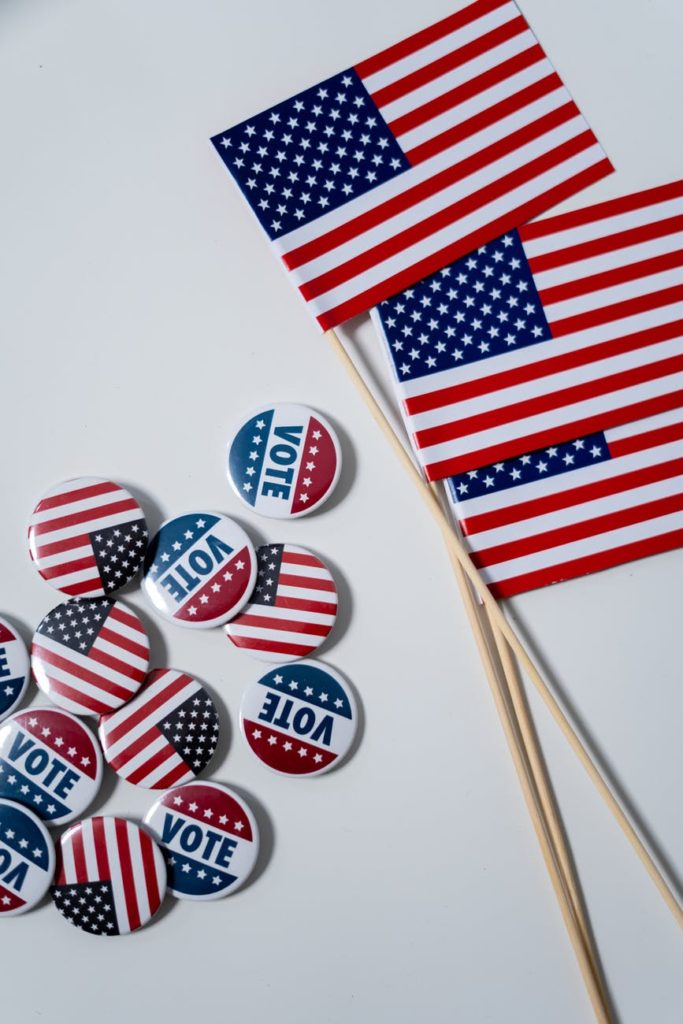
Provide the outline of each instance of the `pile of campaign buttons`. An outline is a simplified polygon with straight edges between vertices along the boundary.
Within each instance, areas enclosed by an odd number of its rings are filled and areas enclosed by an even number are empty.
[[[318,555],[298,545],[273,541],[255,549],[245,529],[223,514],[201,508],[167,519],[150,540],[144,510],[127,489],[108,479],[82,476],[53,486],[35,506],[28,528],[29,556],[41,577],[67,597],[44,616],[35,630],[29,653],[12,623],[0,617],[0,916],[17,916],[38,905],[50,888],[53,904],[70,923],[93,935],[121,935],[140,929],[156,915],[167,892],[180,900],[209,901],[233,894],[253,875],[259,853],[259,825],[245,798],[225,784],[198,778],[214,760],[221,732],[220,715],[209,689],[185,670],[166,667],[150,669],[150,643],[142,619],[119,599],[119,591],[141,574],[142,590],[155,612],[166,621],[194,629],[222,628],[233,646],[271,667],[255,675],[243,694],[239,715],[242,738],[260,762],[279,775],[310,776],[327,773],[351,752],[359,717],[353,693],[338,671],[306,658],[326,642],[336,622],[339,592],[332,572]],[[249,511],[280,520],[300,518],[319,509],[332,493],[341,471],[341,448],[333,428],[322,415],[302,405],[277,404],[260,409],[240,422],[228,447],[227,476],[236,494]],[[105,765],[129,784],[160,792],[140,824],[113,815],[82,817],[98,796]],[[27,691],[31,672],[48,705],[17,710]],[[50,831],[69,826],[54,841]]]

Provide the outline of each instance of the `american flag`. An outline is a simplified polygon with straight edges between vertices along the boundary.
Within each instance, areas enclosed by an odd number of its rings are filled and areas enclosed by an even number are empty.
[[[75,599],[59,605],[44,617],[34,635],[31,650],[32,671],[38,685],[54,703],[74,713],[99,715],[112,711],[128,701],[137,691],[144,680],[149,663],[149,641],[138,616],[118,602],[102,599]]]
[[[442,21],[216,136],[211,140],[322,329],[328,329],[365,310],[498,234],[521,223],[612,171],[611,165],[514,2],[507,0],[475,0]]]
[[[54,884],[51,891],[53,900],[58,909],[69,922],[92,934],[113,935],[129,933],[146,924],[159,909],[166,890],[166,870],[162,854],[153,839],[139,826],[122,818],[106,816],[87,819],[71,827],[61,838],[58,850],[58,864]]]
[[[155,789],[169,788],[192,779],[204,769],[214,754],[219,735],[219,721],[214,702],[204,687],[189,675],[169,668],[152,671],[138,695],[120,710],[102,717],[99,726],[99,736],[107,762],[117,773],[132,784]]]
[[[2,867],[0,886],[0,916],[16,916],[28,910],[42,899],[48,889],[53,877],[55,858],[54,846],[48,832],[33,812],[8,800],[0,799],[0,860]]]
[[[538,221],[504,235],[382,304],[372,313],[391,358],[404,413],[418,455],[429,478],[434,480],[670,409],[683,404],[683,182],[679,182]]]
[[[255,866],[259,847],[258,829],[253,815],[243,800],[226,786],[211,782],[193,782],[165,793],[145,816],[145,824],[161,847],[167,863],[169,891],[176,897],[197,900],[210,900],[233,893],[245,882]]]
[[[0,795],[29,807],[52,826],[65,824],[81,814],[98,792],[102,777],[102,757],[99,746],[86,726],[70,713],[54,708],[33,708],[15,715],[0,728]]]
[[[148,535],[144,515],[136,500],[123,488],[114,482],[93,478],[79,478],[64,482],[51,490],[37,505],[31,518],[28,534],[30,554],[41,576],[55,588],[72,596],[104,596],[121,588],[136,575],[143,561]]]
[[[331,573],[318,557],[303,549],[292,545],[272,544],[257,548],[258,571],[256,587],[246,608],[225,627],[227,636],[237,646],[263,661],[284,662],[304,657],[319,647],[330,633],[337,615],[337,589]]]
[[[450,478],[447,485],[451,503],[472,554],[472,558],[496,597],[505,597],[683,546],[683,412],[674,411],[551,446]]]

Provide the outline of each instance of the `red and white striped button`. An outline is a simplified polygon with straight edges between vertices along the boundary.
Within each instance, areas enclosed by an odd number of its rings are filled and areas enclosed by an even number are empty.
[[[281,663],[305,657],[318,648],[328,636],[336,620],[338,597],[334,577],[319,557],[302,548],[286,544],[273,544],[260,547],[256,551],[258,568],[256,585],[249,602],[241,613],[225,626],[226,635],[234,644],[260,660]]]
[[[142,564],[147,546],[148,532],[144,514],[138,503],[127,490],[114,482],[97,478],[83,477],[62,482],[51,489],[35,507],[29,524],[28,537],[30,555],[40,575],[55,588],[71,596],[106,596],[120,589],[136,575]]]
[[[57,705],[76,714],[102,715],[117,709],[133,697],[144,681],[149,664],[149,643],[145,629],[137,615],[120,603],[104,599],[76,599],[60,604],[45,616],[34,634],[31,652],[32,671],[39,687]]]
[[[166,789],[193,779],[205,768],[215,751],[219,734],[219,720],[215,705],[208,691],[188,674],[169,668],[152,671],[137,696],[120,710],[102,717],[99,726],[99,736],[107,763],[122,777],[132,784],[153,789]]]
[[[166,891],[167,875],[163,855],[155,842],[140,826],[122,818],[105,816],[87,819],[71,826],[61,838],[57,851],[57,871],[51,893],[55,905],[69,922],[89,933],[101,935],[127,934],[145,925],[159,909]]]

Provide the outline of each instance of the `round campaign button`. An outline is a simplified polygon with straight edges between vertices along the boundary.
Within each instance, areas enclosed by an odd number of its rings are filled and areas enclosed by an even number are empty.
[[[0,722],[11,714],[21,702],[27,688],[30,678],[28,654],[24,642],[13,627],[4,619],[0,617]]]
[[[28,537],[30,555],[40,575],[56,589],[72,596],[103,596],[114,593],[130,581],[140,569],[144,556],[148,535],[144,514],[138,503],[127,490],[114,482],[98,478],[82,477],[63,482],[53,487],[35,507],[29,524]]]
[[[15,715],[0,726],[0,795],[29,807],[49,825],[62,825],[81,815],[97,794],[102,780],[102,756],[97,742],[87,727],[70,713],[54,708],[32,708]]]
[[[169,891],[176,897],[193,900],[213,900],[233,893],[246,881],[253,869],[258,855],[259,839],[255,818],[243,799],[227,787],[213,782],[194,782],[167,792],[152,806],[143,820],[160,845],[167,863]]]
[[[0,798],[0,916],[16,916],[29,910],[40,902],[52,882],[55,866],[55,852],[52,839],[42,821],[29,809],[12,801]]]
[[[305,406],[282,403],[261,409],[240,426],[229,446],[228,461],[228,477],[238,497],[257,513],[274,518],[296,518],[316,510],[331,494],[338,480],[341,468],[341,451],[336,433],[324,417]]]
[[[357,726],[357,711],[352,693],[338,673],[314,660],[278,666],[247,687],[240,707],[240,723],[243,735],[251,749],[268,767],[283,775],[315,775],[328,771],[346,755],[353,741]]]
[[[145,678],[149,661],[149,643],[145,629],[137,615],[120,603],[105,599],[75,599],[60,604],[45,616],[34,634],[31,651],[32,670],[39,687],[56,704],[73,713],[98,715],[113,711],[131,698],[138,690]]]
[[[234,644],[261,661],[284,662],[302,658],[314,651],[323,643],[335,623],[337,612],[337,588],[330,571],[318,557],[302,548],[286,544],[272,544],[259,547],[256,552],[258,568],[256,586],[244,610],[226,625],[225,630],[228,637]]]
[[[239,612],[249,598],[256,578],[256,565],[254,548],[246,533],[237,523],[218,513],[192,512],[167,520],[150,543],[145,560],[143,588],[154,607],[163,617],[183,626],[205,628],[222,625]]]
[[[165,668],[151,672],[137,696],[122,708],[99,719],[99,735],[106,761],[118,774],[132,784],[153,789],[166,789],[192,779],[204,769],[215,752],[219,734],[219,720],[216,708],[208,691],[188,674],[173,669]]]
[[[167,883],[164,859],[157,844],[140,826],[123,818],[106,816],[90,818],[72,825],[62,836],[58,846],[57,870],[51,893],[56,907],[69,922],[92,934],[105,935],[127,934],[144,926],[158,910],[164,897]]]

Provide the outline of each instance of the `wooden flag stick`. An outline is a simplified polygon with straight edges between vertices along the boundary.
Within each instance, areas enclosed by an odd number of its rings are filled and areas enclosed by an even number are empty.
[[[327,330],[326,336],[354,383],[370,412],[420,493],[442,532],[449,551],[457,561],[484,604],[491,622],[497,627],[515,654],[574,752],[589,776],[680,926],[683,926],[683,912],[657,865],[568,720],[538,669],[473,564],[465,547],[454,531],[440,504],[392,429],[386,417],[334,330]]]
[[[585,980],[585,966],[576,947],[575,935],[567,922],[567,912],[573,915],[596,981],[603,1006],[609,1015],[610,1004],[585,904],[559,811],[533,722],[531,718],[520,678],[508,645],[498,630],[491,624],[457,561],[449,550],[449,555],[466,611],[503,727],[542,852]],[[497,671],[490,650],[490,642],[495,644],[502,672]],[[432,491],[439,497],[437,485],[431,484]],[[520,761],[526,766],[526,772],[520,772]],[[549,857],[555,858],[550,865]]]
[[[451,556],[452,565],[490,688],[542,854],[583,979],[597,1020],[609,1024],[612,1020],[610,1006],[590,928],[583,909],[583,902],[578,894],[578,882],[566,850],[564,859],[556,845],[544,806],[544,802],[523,735],[515,718],[514,705],[510,694],[498,672],[485,634],[476,597],[458,562]],[[563,868],[563,859],[568,863],[569,873]],[[563,844],[564,836],[560,828]]]

